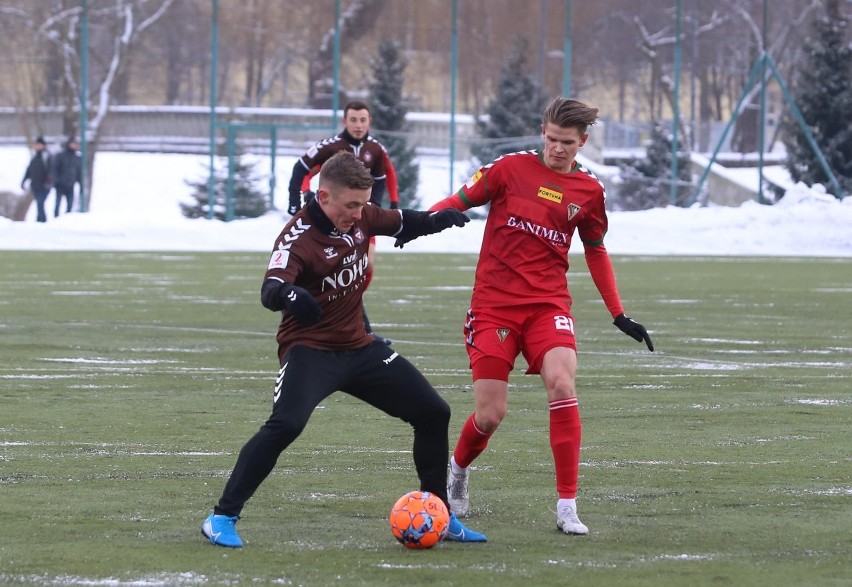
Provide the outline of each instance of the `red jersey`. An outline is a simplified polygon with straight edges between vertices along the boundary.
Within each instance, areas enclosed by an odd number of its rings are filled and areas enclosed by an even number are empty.
[[[605,207],[605,188],[593,173],[576,162],[571,172],[560,173],[547,167],[537,151],[525,151],[506,155],[483,167],[454,195],[434,205],[431,210],[455,207],[463,210],[491,203],[476,271],[473,298],[474,302],[496,307],[533,302],[571,302],[567,281],[568,255],[572,237],[576,231],[585,247],[587,258],[591,255],[590,270],[610,312],[622,313],[613,273],[603,242],[608,225]]]
[[[264,279],[275,279],[304,288],[316,299],[323,313],[319,323],[308,326],[298,324],[292,316],[285,312],[278,331],[279,357],[283,357],[289,348],[298,344],[321,350],[351,350],[371,344],[373,338],[366,330],[362,315],[362,298],[367,280],[369,238],[374,235],[394,236],[402,227],[402,212],[369,205],[364,207],[360,220],[345,234],[339,232],[321,210],[317,202],[313,200],[299,211],[287,224],[276,240]]]

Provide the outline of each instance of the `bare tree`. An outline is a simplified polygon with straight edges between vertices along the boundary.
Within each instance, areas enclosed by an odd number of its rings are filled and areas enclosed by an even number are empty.
[[[800,60],[801,34],[812,14],[821,4],[820,0],[811,0],[805,5],[791,5],[777,2],[772,5],[773,12],[769,13],[769,23],[763,23],[755,14],[758,7],[753,2],[750,6],[734,3],[732,8],[740,18],[748,34],[750,51],[748,55],[751,67],[756,66],[764,54],[772,58],[773,62],[785,64],[782,70],[789,74]],[[758,149],[759,115],[760,105],[758,101],[762,86],[760,77],[749,89],[745,87],[747,81],[744,77],[736,95],[731,102],[743,98],[743,111],[737,119],[731,142],[734,149],[740,152],[754,152]],[[768,66],[759,72],[766,77],[762,80],[764,88],[772,82],[770,70]],[[766,40],[763,34],[764,28],[768,31]]]
[[[30,30],[58,51],[61,64],[61,91],[63,108],[63,130],[66,136],[84,132],[89,146],[86,168],[86,186],[91,187],[92,170],[101,127],[109,112],[117,77],[132,51],[134,41],[163,17],[175,0],[92,0],[88,5],[88,13],[84,15],[81,3],[68,0],[56,0],[47,16],[35,10],[32,3],[22,2],[15,12],[5,12],[16,17],[20,25]],[[90,34],[88,48],[91,64],[86,86],[85,104],[81,104],[83,85],[81,75],[81,24],[84,17],[88,18]],[[79,129],[77,122],[81,108],[86,108],[90,115],[86,129]]]
[[[348,8],[341,13],[339,25],[339,40],[341,52],[349,50],[355,42],[361,39],[374,28],[380,14],[388,0],[353,0]],[[333,25],[321,38],[315,54],[309,65],[309,102],[316,105],[320,94],[329,94],[332,90],[332,75],[334,51],[335,28]]]

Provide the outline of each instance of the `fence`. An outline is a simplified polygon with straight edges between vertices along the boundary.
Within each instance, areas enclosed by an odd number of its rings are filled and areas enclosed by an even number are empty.
[[[130,151],[200,153],[209,153],[210,109],[205,107],[175,106],[114,106],[99,131],[99,149],[111,151]],[[299,154],[319,139],[338,132],[342,125],[338,117],[333,117],[330,110],[243,108],[217,107],[216,114],[219,123],[238,122],[250,125],[279,126],[276,149],[280,154]],[[43,108],[36,111],[21,112],[12,108],[0,108],[0,145],[24,145],[38,134],[45,136],[50,143],[59,144],[64,138],[62,132],[62,113],[60,109]],[[411,112],[407,117],[408,126],[405,135],[410,145],[420,152],[444,153],[450,150],[450,114]],[[469,158],[471,145],[480,140],[476,135],[474,115],[460,114],[455,116],[455,151],[458,159]],[[603,161],[604,132],[595,131],[584,148],[584,153],[590,160]],[[268,138],[247,133],[239,136],[240,147],[265,153],[269,148]],[[219,130],[219,144],[225,144],[225,130]],[[537,141],[537,135],[521,139]]]

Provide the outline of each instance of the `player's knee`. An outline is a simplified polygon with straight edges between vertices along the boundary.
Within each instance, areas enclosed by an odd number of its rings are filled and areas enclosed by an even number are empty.
[[[420,410],[419,411],[426,415],[426,419],[444,425],[448,426],[451,416],[451,409],[448,403],[436,394],[435,400],[429,404],[428,409]]]
[[[563,376],[546,383],[547,392],[549,401],[554,401],[576,397],[576,388],[574,378],[569,376]]]
[[[282,450],[295,440],[302,432],[308,422],[291,417],[280,417],[272,416],[262,427],[259,433],[264,435],[268,443],[276,448]]]
[[[475,416],[475,422],[477,427],[482,433],[489,434],[493,433],[504,419],[507,413],[507,407],[504,403],[503,405],[495,404],[477,408]]]

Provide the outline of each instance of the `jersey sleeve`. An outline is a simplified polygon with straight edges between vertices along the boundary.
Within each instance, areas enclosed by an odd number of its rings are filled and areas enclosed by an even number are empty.
[[[263,280],[273,279],[292,284],[296,284],[299,276],[302,271],[303,263],[298,251],[292,250],[295,245],[293,235],[305,230],[299,226],[298,222],[285,228],[275,241],[265,275]]]
[[[584,244],[585,257],[592,279],[613,319],[624,312],[617,287],[614,273],[608,253],[604,245],[601,244]]]
[[[300,187],[300,191],[303,192],[309,191],[312,178],[318,174],[320,169],[320,165],[316,165],[311,168],[303,179]]]
[[[501,172],[496,161],[481,168],[454,194],[436,203],[428,209],[434,211],[450,208],[454,208],[463,211],[489,203],[493,197],[488,188],[489,184],[494,185],[499,185],[498,177]]]
[[[386,173],[387,177],[386,182],[386,187],[389,197],[389,201],[392,203],[398,203],[399,201],[398,182],[396,172],[392,162],[385,150],[385,155]]]
[[[605,235],[608,229],[608,219],[605,206],[606,196],[605,189],[598,183],[596,179],[591,179],[595,183],[587,182],[587,185],[591,185],[599,192],[598,196],[592,198],[592,203],[583,218],[577,226],[577,230],[581,240],[584,244],[593,246],[602,244]]]
[[[386,167],[386,161],[388,160],[388,156],[385,147],[377,141],[373,141],[377,148],[374,157],[374,161],[370,168],[371,175],[377,180],[385,179],[387,174]]]
[[[362,223],[369,236],[377,235],[390,236],[394,236],[399,232],[402,227],[402,217],[401,210],[383,208],[374,204],[369,204],[363,208],[362,217]]]
[[[309,172],[315,166],[319,167],[334,154],[337,150],[334,146],[337,136],[319,141],[307,150],[300,160],[305,168]]]

